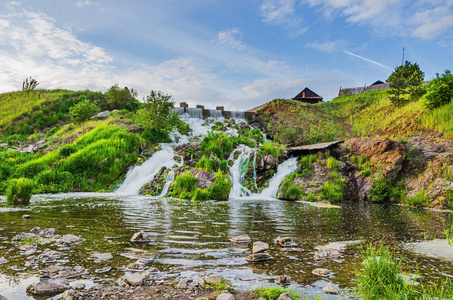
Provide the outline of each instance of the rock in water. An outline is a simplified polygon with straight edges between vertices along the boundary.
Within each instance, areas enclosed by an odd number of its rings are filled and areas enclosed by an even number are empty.
[[[274,258],[267,253],[265,252],[262,253],[258,253],[250,255],[245,258],[246,261],[250,262],[254,262],[265,261],[273,259]]]
[[[293,247],[298,245],[294,243],[292,237],[279,237],[274,241],[275,245],[283,247]]]
[[[131,242],[140,243],[149,243],[150,241],[147,235],[144,231],[140,231],[140,232],[135,233],[131,239]]]
[[[218,275],[210,275],[204,278],[204,282],[209,284],[216,285],[220,284],[222,282],[223,278],[222,276]]]
[[[258,241],[259,242],[254,242],[253,245],[252,249],[252,253],[256,254],[257,253],[263,252],[269,249],[269,245],[266,243]]]
[[[32,217],[30,215],[24,214],[24,216],[23,214],[21,218],[24,219],[29,219]]]
[[[343,248],[328,246],[319,246],[315,248],[317,248],[317,251],[314,256],[315,259],[325,259],[337,257],[341,255],[341,250],[342,252]]]
[[[66,245],[71,246],[75,244],[80,243],[85,240],[84,239],[80,237],[71,234],[68,234],[63,236],[62,235],[61,242]]]
[[[243,235],[242,235],[230,238],[230,241],[236,243],[250,243],[251,241],[251,237],[250,239],[249,235],[245,234]]]
[[[57,279],[62,278],[66,278],[75,277],[81,275],[85,273],[85,269],[84,268],[80,266],[69,267],[55,266],[56,265],[45,268],[41,271],[44,278]]]
[[[53,294],[64,292],[65,290],[70,288],[69,284],[61,280],[51,280],[41,279],[37,284],[33,285],[29,285],[26,290],[28,294],[36,295],[40,295]]]
[[[323,268],[317,268],[312,271],[312,274],[325,277],[326,275],[327,277],[330,273],[330,270]]]
[[[338,294],[338,290],[330,283],[329,283],[323,288],[323,292],[326,294]]]
[[[278,277],[275,281],[277,284],[286,285],[291,283],[291,278],[285,275],[282,275]]]

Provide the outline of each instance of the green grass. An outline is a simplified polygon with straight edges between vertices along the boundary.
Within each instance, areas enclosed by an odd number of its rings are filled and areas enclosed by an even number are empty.
[[[255,293],[256,297],[261,297],[265,299],[266,300],[277,300],[281,294],[286,293],[290,293],[293,299],[295,300],[300,299],[300,295],[297,294],[293,291],[279,287],[272,287],[268,288],[262,287],[255,290],[254,291],[254,295]]]

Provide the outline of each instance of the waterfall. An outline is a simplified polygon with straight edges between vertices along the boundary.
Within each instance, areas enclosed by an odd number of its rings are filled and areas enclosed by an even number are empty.
[[[297,157],[292,157],[284,162],[278,166],[277,171],[271,179],[268,187],[263,190],[259,196],[263,199],[275,199],[280,185],[283,181],[285,177],[297,170]]]
[[[172,182],[174,182],[175,177],[173,176],[175,175],[173,171],[171,170],[167,173],[166,182],[162,191],[159,197],[163,197],[167,194],[169,187]]]
[[[253,179],[256,188],[256,162],[257,150],[244,145],[241,145],[234,150],[229,159],[233,164],[230,168],[229,172],[232,185],[229,197],[231,199],[275,199],[279,186],[286,176],[293,172],[297,169],[297,158],[291,158],[279,165],[276,172],[269,182],[269,186],[260,193],[253,193],[242,185],[243,180],[249,167],[250,157],[252,153],[254,154],[253,163]],[[123,183],[115,192],[119,194],[126,194],[131,195],[138,194],[143,186],[147,183],[153,180],[155,176],[163,166],[169,168],[170,170],[166,178],[166,182],[160,196],[161,197],[168,193],[169,186],[174,180],[174,173],[172,169],[177,165],[181,166],[184,163],[178,163],[174,158],[175,154],[173,150],[173,146],[189,142],[189,136],[184,136],[175,131],[171,136],[173,143],[169,144],[161,144],[162,149],[154,154],[141,165],[133,168],[129,170]],[[191,131],[190,135],[192,138],[201,137],[207,134],[211,126],[202,119],[202,109],[194,108],[188,108],[187,113],[183,113],[183,108],[175,108],[175,111],[179,112],[181,120],[190,125]],[[218,120],[223,120],[223,117],[218,112],[213,110],[210,114]],[[243,113],[239,112],[233,112],[232,116],[238,118],[243,117]],[[236,135],[239,133],[234,128],[228,128],[227,132]]]
[[[220,110],[209,109],[209,117],[217,119],[222,117],[223,115],[222,111]]]
[[[230,169],[230,176],[232,183],[232,188],[229,195],[229,199],[236,199],[251,195],[252,193],[251,191],[244,187],[241,184],[244,177],[248,168],[250,154],[251,154],[253,150],[247,146],[241,145],[231,154],[230,159],[235,161],[234,162]],[[235,154],[240,151],[238,158],[234,160]]]
[[[245,113],[242,111],[231,111],[231,117],[234,119],[245,119]]]
[[[155,153],[147,160],[141,165],[133,168],[126,174],[126,178],[122,185],[114,193],[123,194],[134,195],[138,194],[143,186],[147,183],[151,181],[160,169],[164,166],[168,168],[171,168],[178,163],[174,159],[174,152],[171,144],[161,144],[162,150]]]

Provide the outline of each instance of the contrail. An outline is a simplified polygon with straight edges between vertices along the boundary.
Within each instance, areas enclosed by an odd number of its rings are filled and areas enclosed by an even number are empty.
[[[363,60],[374,64],[386,69],[393,71],[393,69],[387,66],[372,60],[358,55],[350,52],[348,51],[342,51],[347,54],[358,58]]]

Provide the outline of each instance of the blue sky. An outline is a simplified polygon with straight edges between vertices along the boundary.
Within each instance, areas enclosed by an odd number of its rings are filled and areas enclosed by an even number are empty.
[[[243,110],[255,107],[275,98],[291,98],[307,86],[329,101],[337,95],[339,87],[355,87],[386,79],[401,61],[404,46],[406,60],[419,63],[427,81],[447,69],[453,69],[453,0],[259,0],[240,1],[236,0],[133,0],[36,0],[10,1],[0,0],[0,92],[19,90],[24,78],[31,76],[39,80],[41,88],[93,89],[104,92],[115,83],[137,89],[141,98],[154,89],[172,95],[176,103],[187,101],[190,105],[201,104],[212,108],[220,104],[231,110]]]

